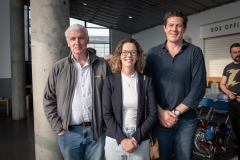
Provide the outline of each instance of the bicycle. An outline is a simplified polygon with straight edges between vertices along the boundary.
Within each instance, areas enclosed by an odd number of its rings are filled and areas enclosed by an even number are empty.
[[[218,160],[221,153],[229,151],[229,147],[226,147],[226,145],[230,136],[230,131],[233,129],[225,124],[227,123],[221,123],[209,120],[204,119],[200,119],[199,121],[197,130],[194,142],[195,147],[193,153],[202,157],[209,158],[216,160]]]

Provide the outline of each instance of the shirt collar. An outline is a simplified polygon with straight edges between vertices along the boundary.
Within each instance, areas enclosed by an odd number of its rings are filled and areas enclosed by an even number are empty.
[[[189,44],[183,39],[183,43],[182,48],[184,47],[188,47]],[[165,41],[162,45],[161,48],[163,49],[167,49],[166,45],[167,41],[166,39]]]
[[[78,63],[74,58],[72,52],[71,54],[71,59],[73,63]],[[86,64],[84,66],[91,64],[90,63],[89,53],[88,51],[88,56]]]

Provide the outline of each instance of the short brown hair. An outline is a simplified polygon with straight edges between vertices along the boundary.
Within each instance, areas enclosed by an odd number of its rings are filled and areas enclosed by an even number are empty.
[[[170,11],[166,13],[163,19],[163,24],[166,28],[168,18],[175,17],[179,17],[183,18],[183,25],[185,29],[187,27],[187,23],[188,19],[183,13],[184,12],[178,11]]]
[[[120,59],[121,54],[122,52],[122,48],[125,43],[132,43],[136,46],[137,50],[137,53],[138,59],[135,65],[135,70],[141,72],[143,70],[145,62],[144,64],[144,55],[143,51],[141,47],[137,41],[131,38],[127,38],[122,40],[121,40],[117,47],[116,47],[115,51],[113,55],[113,57],[110,63],[111,63],[111,69],[113,73],[116,73],[121,71],[122,67],[122,63]]]
[[[88,47],[87,50],[89,51],[94,55],[98,54],[97,53],[97,52],[94,48],[90,47]]]

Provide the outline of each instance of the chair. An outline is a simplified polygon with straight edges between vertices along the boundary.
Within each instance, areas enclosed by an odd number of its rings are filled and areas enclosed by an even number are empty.
[[[26,110],[29,111],[31,105],[32,108],[33,106],[33,89],[31,85],[27,85],[26,88]]]
[[[5,98],[1,100],[0,99],[0,104],[5,104],[6,106],[7,112],[7,116],[9,116],[9,108],[10,110],[9,105],[9,98]]]
[[[218,94],[216,98],[217,101],[223,101],[228,102],[228,95],[222,92]],[[227,116],[227,112],[226,111],[227,111],[225,108],[225,111],[221,111],[218,109],[212,113],[214,114],[215,113],[226,114]]]
[[[199,117],[201,115],[203,107],[206,107],[210,109],[211,111],[211,108],[214,102],[212,99],[207,98],[203,98],[200,102],[198,108],[202,108],[201,109],[199,113]],[[210,114],[209,110],[208,113],[206,117],[207,120]]]
[[[32,107],[33,105],[32,97],[33,99],[32,94],[27,94],[26,97],[26,110],[29,111],[31,105]]]
[[[219,93],[217,96],[217,100],[220,101],[226,101],[227,103],[228,99],[228,95],[224,93]]]
[[[210,112],[212,113],[223,114],[227,116],[227,118],[225,122],[226,124],[229,118],[228,113],[228,103],[229,102],[225,101],[218,100],[214,102],[212,106],[213,108],[214,109]],[[212,118],[210,119],[213,119],[213,114],[212,114]]]

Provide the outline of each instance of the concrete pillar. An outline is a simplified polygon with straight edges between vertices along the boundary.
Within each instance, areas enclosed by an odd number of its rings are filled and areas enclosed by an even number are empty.
[[[58,146],[56,134],[52,131],[49,124],[46,119],[43,108],[43,95],[44,89],[48,75],[54,63],[64,57],[68,56],[69,52],[66,41],[65,35],[65,31],[69,25],[69,0],[30,0],[31,12],[31,40],[32,62],[33,89],[34,114],[35,144],[35,148],[36,160],[59,160],[63,159]]]
[[[26,91],[25,61],[24,40],[24,5],[23,0],[10,0],[10,30],[11,62],[11,76],[12,104],[12,118],[15,120],[20,120],[25,118],[26,116],[26,108],[25,110],[26,103],[25,99]]]

